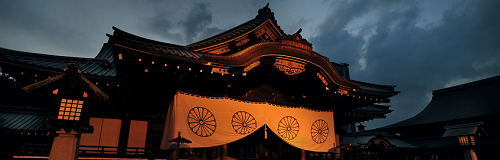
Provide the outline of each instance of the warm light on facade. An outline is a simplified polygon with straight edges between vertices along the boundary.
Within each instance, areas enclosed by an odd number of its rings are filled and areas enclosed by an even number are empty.
[[[140,61],[142,61],[140,57],[139,60]]]
[[[349,91],[340,89],[339,88],[338,93],[343,94],[348,94],[348,92]]]
[[[148,68],[146,67],[145,66],[144,72],[148,72]]]
[[[83,92],[83,97],[88,97],[88,94],[85,92]]]
[[[58,94],[58,89],[54,89],[56,90],[53,90],[52,94]]]
[[[122,58],[122,54],[120,54],[122,53],[118,54],[118,59],[121,60]]]
[[[282,59],[276,59],[274,66],[287,75],[293,75],[301,73],[305,71],[305,67],[304,69],[305,64],[303,64]]]
[[[241,74],[244,76],[245,76],[248,74],[246,73]]]
[[[256,67],[260,64],[260,61],[257,61],[244,68],[244,71],[247,72]]]
[[[62,99],[61,102],[58,117],[58,119],[67,120],[73,120],[77,121],[80,120],[81,110],[83,105],[83,101],[81,100],[66,99]]]
[[[154,64],[154,61],[150,62],[153,64]]]

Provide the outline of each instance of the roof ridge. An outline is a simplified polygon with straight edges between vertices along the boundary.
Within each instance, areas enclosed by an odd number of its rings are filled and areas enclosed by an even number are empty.
[[[194,48],[204,46],[211,43],[211,41],[218,41],[225,40],[227,36],[228,37],[233,37],[236,35],[240,35],[240,30],[242,34],[246,31],[253,29],[253,28],[258,26],[264,22],[269,19],[273,23],[274,23],[278,30],[282,35],[286,35],[279,25],[277,25],[277,22],[274,16],[274,14],[269,7],[269,3],[266,3],[268,4],[264,7],[258,10],[258,15],[254,18],[230,29],[215,35],[199,41],[193,43],[185,46],[185,48]],[[236,34],[233,32],[237,32]]]
[[[500,75],[496,75],[498,76],[495,76],[479,80],[466,83],[454,86],[453,86],[446,88],[439,89],[435,90],[432,91],[433,95],[447,93],[445,92],[450,92],[459,90],[475,86],[500,80]]]
[[[177,47],[181,48],[185,46],[169,43],[163,42],[146,38],[142,37],[136,35],[125,31],[118,28],[114,26],[111,28],[116,31],[115,32],[112,36],[111,35],[107,35],[111,37],[119,36],[116,32],[120,32],[120,34],[130,39],[136,39],[145,41],[149,43],[156,44],[160,44],[173,47]]]

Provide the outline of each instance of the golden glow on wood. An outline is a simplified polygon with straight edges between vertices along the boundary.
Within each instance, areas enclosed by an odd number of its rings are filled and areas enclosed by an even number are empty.
[[[217,73],[221,73],[222,75],[226,74],[230,74],[228,73],[228,69],[223,68],[213,67],[212,70],[212,72]]]
[[[319,73],[317,73],[318,78],[326,85],[328,86],[328,83],[323,76]]]
[[[53,90],[52,94],[58,94],[58,89],[54,89],[56,90]]]
[[[244,68],[244,72],[247,72],[256,67],[260,64],[260,61],[257,61],[253,63]]]
[[[83,94],[83,97],[88,97],[88,95],[85,91]]]
[[[144,148],[145,148],[147,131],[148,122],[146,121],[131,120],[130,123],[129,135],[127,145],[127,147]],[[137,149],[127,149],[127,154],[136,154],[133,152]],[[144,152],[144,150],[145,149],[140,149],[138,150],[139,154],[145,154],[140,152]]]
[[[236,43],[237,46],[241,46],[247,43],[248,41],[249,43],[249,39],[247,38],[244,39]]]
[[[66,99],[62,99],[61,102],[58,117],[58,119],[68,120],[72,120],[79,121],[81,113],[81,110],[83,105],[83,101],[81,100]]]
[[[241,74],[244,76],[245,76],[248,74],[246,73]]]
[[[340,89],[339,88],[338,93],[343,94],[348,94],[348,92],[349,91]]]
[[[292,75],[299,74],[305,71],[304,64],[299,63],[290,61],[288,60],[280,59],[276,59],[276,61],[274,64],[274,66],[287,75]]]

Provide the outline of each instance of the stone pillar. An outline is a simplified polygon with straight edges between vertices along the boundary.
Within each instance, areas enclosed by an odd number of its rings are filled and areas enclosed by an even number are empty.
[[[79,148],[80,139],[79,137],[79,133],[72,131],[69,133],[62,131],[55,132],[60,134],[56,137],[55,137],[52,145],[51,150],[49,157],[49,160],[78,160]]]
[[[221,146],[220,153],[220,160],[227,160],[227,144],[225,144]]]
[[[463,151],[464,155],[464,160],[477,160],[477,158],[474,150],[472,149],[466,149]]]
[[[299,159],[303,160],[307,159],[304,157],[306,157],[305,153],[306,155],[305,150],[302,149],[300,154],[301,158]]]

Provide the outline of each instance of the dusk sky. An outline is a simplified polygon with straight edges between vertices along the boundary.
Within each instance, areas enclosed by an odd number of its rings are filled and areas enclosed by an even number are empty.
[[[500,75],[500,0],[453,0],[447,1],[429,0],[407,1],[394,0],[302,1],[262,1],[258,0],[246,1],[162,1],[156,0],[134,1],[97,0],[93,1],[76,1],[0,0],[0,47],[15,50],[47,54],[80,57],[95,57],[108,38],[105,34],[113,32],[112,26],[142,37],[168,43],[186,45],[220,33],[254,18],[258,10],[269,2],[279,26],[288,34],[292,34],[302,27],[301,35],[313,44],[313,50],[327,57],[333,62],[349,64],[351,79],[378,84],[397,85],[396,90],[402,92],[391,99],[392,112],[385,118],[362,123],[369,129],[385,126],[412,117],[424,109],[432,97],[432,90],[440,89],[495,76]]]

